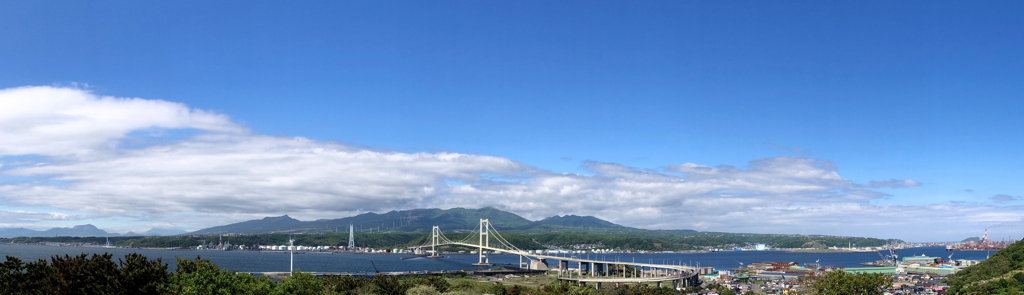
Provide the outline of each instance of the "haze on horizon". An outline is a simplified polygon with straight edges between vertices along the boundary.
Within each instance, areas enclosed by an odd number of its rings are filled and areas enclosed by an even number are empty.
[[[495,207],[534,220],[555,215],[590,215],[630,227],[731,232],[862,236],[920,241],[957,241],[989,231],[994,240],[1024,237],[1024,192],[1022,172],[1024,45],[1021,2],[869,1],[850,3],[689,2],[416,2],[190,3],[127,3],[34,1],[0,3],[0,140],[0,227],[43,229],[90,223],[107,230],[142,232],[154,227],[190,230],[285,214],[301,220],[346,217],[362,213],[422,208]]]

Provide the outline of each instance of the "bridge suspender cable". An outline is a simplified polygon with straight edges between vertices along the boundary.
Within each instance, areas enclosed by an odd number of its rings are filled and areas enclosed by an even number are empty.
[[[577,268],[581,276],[575,277],[561,278],[581,283],[594,282],[600,288],[601,283],[642,282],[658,282],[660,287],[661,282],[671,281],[676,289],[696,284],[698,269],[693,267],[674,264],[656,264],[652,261],[645,263],[629,262],[593,260],[588,257],[586,259],[574,257],[551,256],[539,253],[529,253],[518,248],[501,235],[487,219],[481,219],[478,233],[467,235],[459,241],[453,241],[444,236],[438,226],[433,226],[430,240],[417,248],[426,248],[429,242],[431,255],[437,255],[438,251],[437,247],[444,245],[459,245],[477,248],[479,252],[479,264],[490,265],[485,251],[501,252],[519,255],[539,259],[553,259],[558,261],[558,270],[567,270],[569,261],[579,263]],[[494,247],[490,246],[490,237],[493,232],[497,243]],[[611,269],[621,269],[621,278],[611,273]],[[588,276],[583,276],[584,264],[590,273]],[[598,276],[602,268],[605,276]],[[475,238],[478,243],[470,243]],[[627,278],[627,273],[632,273],[631,277]],[[627,265],[631,266],[631,271],[627,269]]]

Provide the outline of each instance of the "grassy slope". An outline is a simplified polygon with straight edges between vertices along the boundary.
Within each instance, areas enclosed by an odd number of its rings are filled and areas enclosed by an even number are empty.
[[[1024,289],[1024,239],[1007,247],[995,253],[987,259],[978,264],[959,271],[955,274],[948,277],[947,282],[951,287],[951,294],[995,294],[1008,294],[1014,290],[1019,291]]]

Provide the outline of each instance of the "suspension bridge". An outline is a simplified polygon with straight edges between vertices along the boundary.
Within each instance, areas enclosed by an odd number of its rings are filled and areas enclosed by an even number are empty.
[[[623,261],[608,261],[577,257],[566,257],[533,253],[517,248],[500,234],[487,219],[480,219],[479,231],[458,240],[452,240],[446,237],[437,226],[433,226],[430,240],[416,248],[417,252],[427,254],[432,257],[439,257],[438,247],[454,245],[476,248],[480,259],[475,265],[492,265],[487,255],[504,253],[520,256],[519,267],[535,270],[557,270],[559,280],[569,281],[582,285],[591,284],[600,289],[604,284],[647,283],[656,283],[659,288],[666,282],[671,283],[672,288],[677,289],[698,284],[698,269],[690,266],[680,265],[629,262]],[[528,263],[523,264],[523,258],[529,258]],[[570,263],[574,263],[576,267],[570,269]],[[555,262],[553,267],[549,265],[549,261]]]

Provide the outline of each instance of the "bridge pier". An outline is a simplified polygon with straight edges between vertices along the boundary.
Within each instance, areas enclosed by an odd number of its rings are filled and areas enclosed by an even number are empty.
[[[675,289],[679,289],[692,286],[696,286],[698,281],[698,275],[694,274],[696,275],[693,275],[683,279],[675,280],[673,282]]]

